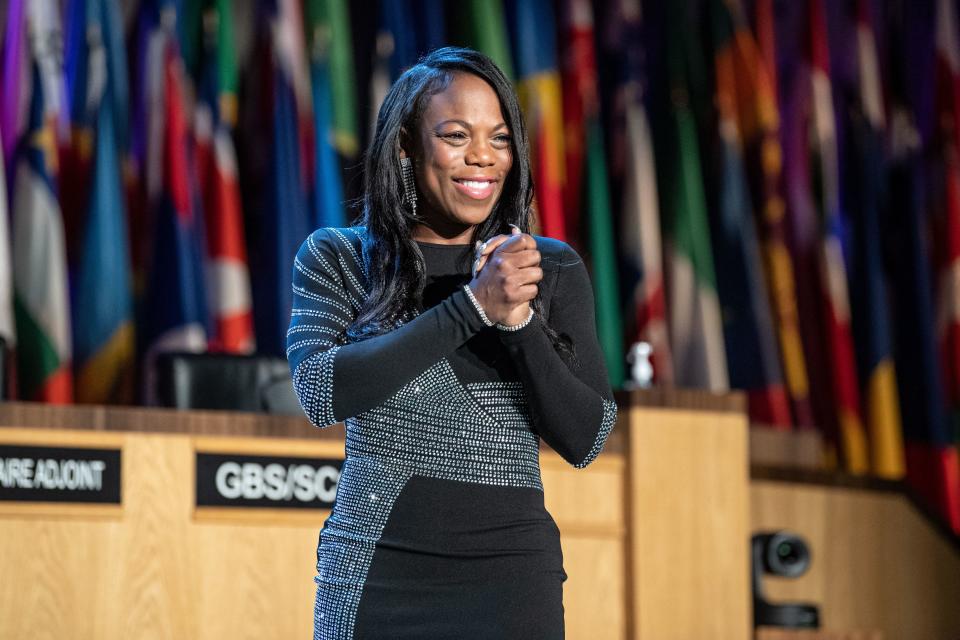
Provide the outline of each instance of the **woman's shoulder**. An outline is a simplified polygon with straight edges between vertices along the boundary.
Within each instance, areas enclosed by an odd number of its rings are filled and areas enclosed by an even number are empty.
[[[367,227],[353,226],[355,227],[321,227],[315,230],[304,240],[300,250],[301,254],[306,252],[315,256],[326,255],[338,256],[346,254],[360,262],[360,257],[363,253],[363,241],[366,236]]]

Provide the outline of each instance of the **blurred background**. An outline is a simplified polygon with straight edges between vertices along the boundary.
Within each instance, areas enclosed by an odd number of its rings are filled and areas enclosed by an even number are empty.
[[[960,164],[960,50],[955,1],[858,0],[786,2],[770,0],[605,1],[385,0],[378,3],[225,1],[9,0],[2,3],[3,85],[0,119],[6,187],[0,226],[0,333],[8,346],[6,397],[45,402],[152,403],[152,362],[164,350],[284,356],[292,255],[314,227],[348,225],[359,213],[362,154],[389,83],[424,52],[446,44],[471,46],[492,56],[515,82],[528,119],[536,179],[538,232],[570,242],[591,265],[599,327],[612,383],[746,390],[753,423],[822,433],[826,465],[896,479],[906,476],[955,531],[960,531]],[[640,361],[632,376],[627,354]]]
[[[0,334],[5,344],[3,391],[7,400],[132,405],[162,404],[156,366],[166,352],[285,358],[293,253],[312,228],[349,225],[360,212],[363,152],[389,84],[426,51],[448,44],[473,47],[490,55],[514,81],[525,112],[535,166],[537,233],[566,240],[586,259],[595,285],[598,327],[613,387],[744,391],[750,425],[769,432],[813,437],[815,468],[905,483],[914,499],[947,530],[960,535],[960,31],[956,0],[513,0],[386,0],[350,3],[345,0],[6,0],[0,3],[2,86],[0,93]]]

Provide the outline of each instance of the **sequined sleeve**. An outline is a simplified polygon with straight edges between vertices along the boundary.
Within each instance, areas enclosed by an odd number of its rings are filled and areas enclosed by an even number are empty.
[[[350,229],[317,229],[299,248],[293,267],[293,308],[287,338],[287,356],[293,376],[294,389],[307,416],[315,426],[331,425],[379,405],[405,384],[461,345],[485,325],[462,290],[393,331],[361,342],[348,343],[345,332],[359,312],[366,295],[366,276],[357,232]]]
[[[574,350],[574,358],[561,356],[543,330],[538,319],[519,331],[502,333],[501,340],[510,354],[523,382],[535,427],[545,441],[566,460],[578,468],[585,467],[599,455],[616,421],[617,412],[595,326],[593,291],[584,263],[572,248],[557,241],[541,238],[538,242],[545,274],[542,289],[548,297],[548,322],[553,329],[570,340]]]

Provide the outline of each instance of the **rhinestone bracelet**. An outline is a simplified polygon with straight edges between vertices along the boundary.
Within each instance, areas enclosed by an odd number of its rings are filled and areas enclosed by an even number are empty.
[[[464,284],[463,289],[479,315],[485,326],[494,326],[494,324],[488,317],[480,304],[476,298],[472,290],[468,284]]]
[[[501,323],[496,323],[496,328],[502,331],[517,331],[525,327],[530,323],[534,316],[534,312],[532,308],[530,308],[527,318],[520,323],[515,325],[505,325]]]

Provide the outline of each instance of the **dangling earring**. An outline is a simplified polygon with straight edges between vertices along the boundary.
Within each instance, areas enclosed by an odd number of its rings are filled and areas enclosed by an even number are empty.
[[[403,185],[404,196],[403,201],[410,206],[411,213],[413,217],[417,217],[417,213],[416,209],[417,203],[417,196],[415,187],[412,162],[409,157],[404,157],[400,159],[401,174]]]

